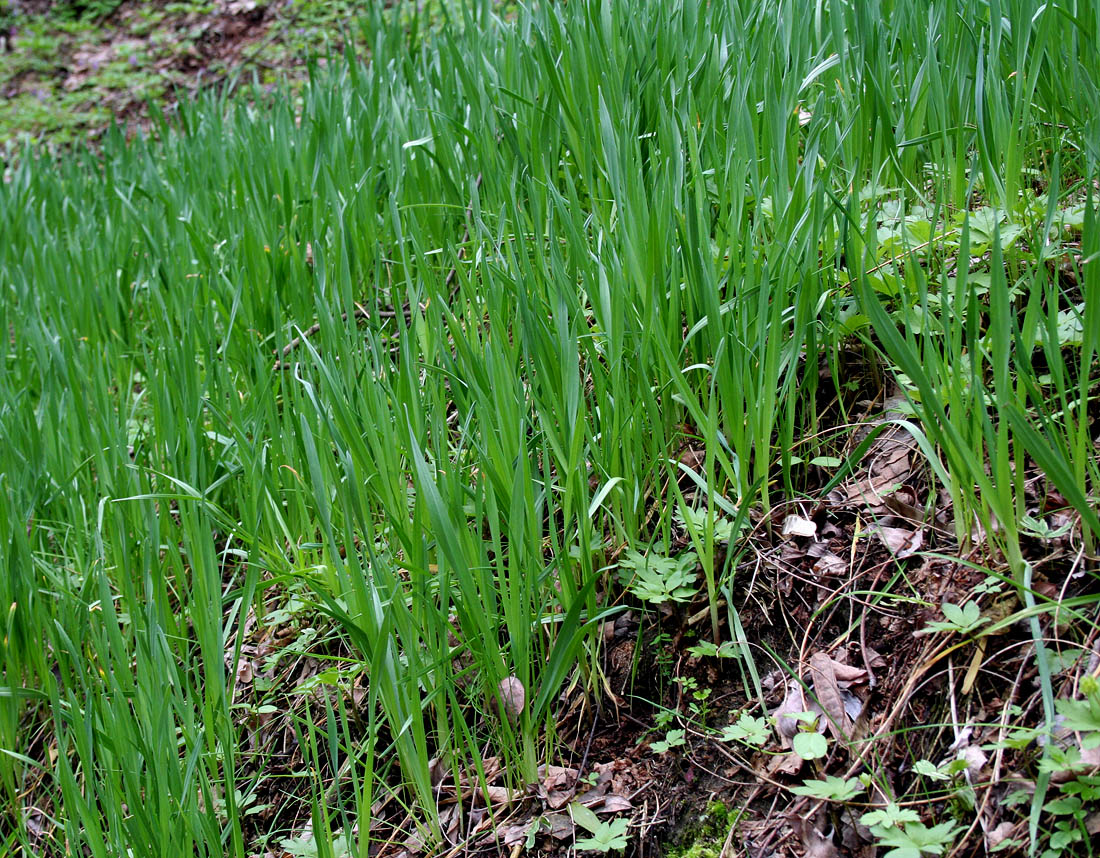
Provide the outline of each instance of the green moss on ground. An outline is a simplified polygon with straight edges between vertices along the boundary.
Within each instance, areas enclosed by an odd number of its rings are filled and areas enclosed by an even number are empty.
[[[664,854],[670,858],[719,858],[731,828],[739,820],[740,812],[727,807],[723,802],[715,801],[708,805],[698,824],[689,826],[682,832],[675,845],[665,845]]]

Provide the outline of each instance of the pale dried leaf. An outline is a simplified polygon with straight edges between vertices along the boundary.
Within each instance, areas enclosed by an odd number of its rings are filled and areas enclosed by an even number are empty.
[[[566,768],[555,766],[544,766],[539,769],[542,777],[539,787],[539,791],[550,808],[556,810],[565,806],[575,794],[578,774],[576,769]]]
[[[525,840],[529,831],[533,825],[539,825],[537,817],[536,819],[514,824],[503,825],[498,829],[498,833],[502,839],[505,845],[511,847]]]
[[[437,756],[430,759],[428,764],[431,786],[439,786],[450,774],[450,770],[445,763],[442,757]]]
[[[572,819],[568,813],[555,812],[544,815],[544,819],[550,824],[550,833],[553,838],[557,840],[565,840],[571,838],[574,833],[574,824]]]
[[[440,827],[446,837],[453,842],[458,834],[461,820],[460,807],[457,803],[443,809],[439,814]]]
[[[242,658],[237,666],[236,673],[236,680],[238,685],[251,685],[254,675],[254,668],[253,664],[250,660]]]
[[[772,776],[783,774],[790,775],[796,775],[802,767],[804,762],[802,758],[797,754],[792,752],[785,754],[770,757],[767,764],[767,773]]]
[[[602,804],[595,808],[600,813],[615,813],[624,812],[633,809],[633,804],[627,797],[615,794],[611,794],[603,797]]]
[[[980,747],[968,744],[960,750],[958,757],[964,759],[967,764],[966,772],[972,781],[977,781],[981,779],[981,774],[982,770],[988,761],[988,756]]]
[[[485,787],[485,793],[488,800],[493,806],[506,805],[511,803],[515,794],[511,789],[505,787],[491,786]]]
[[[786,538],[799,537],[812,537],[817,531],[817,525],[811,520],[795,515],[787,515],[782,526],[781,535]]]
[[[847,501],[851,503],[858,501],[867,505],[872,509],[882,509],[884,505],[884,498],[892,493],[910,475],[909,446],[897,437],[882,436],[872,447],[868,455],[869,464],[866,477],[851,484],[846,487]]]
[[[501,680],[498,688],[500,696],[502,709],[509,721],[515,723],[525,707],[525,690],[521,681],[512,675]]]
[[[896,494],[885,497],[883,503],[886,509],[896,516],[914,524],[918,524],[924,521],[925,514],[924,510],[914,505],[911,501],[915,500],[910,490],[899,490]]]
[[[864,647],[864,652],[866,663],[873,668],[882,668],[886,667],[886,662],[882,655],[872,648],[870,647]]]

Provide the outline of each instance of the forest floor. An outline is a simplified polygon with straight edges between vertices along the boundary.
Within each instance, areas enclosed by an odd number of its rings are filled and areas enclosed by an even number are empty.
[[[94,142],[115,122],[132,133],[148,126],[148,107],[168,111],[178,98],[192,96],[201,90],[255,84],[269,91],[279,82],[305,80],[310,60],[343,52],[345,39],[354,43],[360,35],[354,17],[360,4],[350,0],[323,2],[316,0],[182,0],[63,2],[53,0],[8,0],[8,12],[0,1],[0,33],[7,33],[0,45],[0,145],[10,147],[26,141],[55,146]]]
[[[639,599],[605,626],[601,698],[575,686],[563,693],[557,726],[563,765],[545,767],[537,790],[478,809],[476,795],[460,814],[465,787],[440,776],[444,834],[473,854],[538,848],[545,855],[572,851],[578,825],[591,827],[607,852],[623,846],[612,829],[578,817],[578,807],[630,819],[632,855],[685,855],[689,858],[866,855],[889,846],[908,856],[1023,851],[1028,844],[1028,805],[1036,790],[1035,746],[1025,741],[1043,718],[1042,682],[1032,649],[1034,616],[1006,563],[979,533],[960,547],[950,497],[938,489],[897,389],[858,354],[851,354],[848,401],[818,403],[848,433],[833,462],[810,463],[799,495],[748,516],[715,563],[730,570],[734,588],[716,602],[725,637],[753,649],[760,672],[747,671],[736,647],[711,643],[712,603],[698,586],[664,599]],[[7,45],[0,48],[0,143],[9,158],[27,142],[56,150],[95,142],[115,123],[131,134],[149,129],[149,108],[169,114],[175,101],[212,88],[253,85],[268,93],[282,82],[305,80],[311,56],[342,53],[345,39],[358,40],[354,3],[232,0],[62,4],[25,0],[7,18]],[[265,620],[241,624],[236,689],[244,712],[255,688],[287,685],[286,697],[255,720],[257,762],[290,772],[306,765],[290,712],[316,706],[320,722],[331,703],[311,680],[345,652],[317,652],[315,618],[287,606],[284,593]],[[1024,547],[1033,575],[1031,592],[1067,603],[1095,591],[1095,560],[1085,552],[1080,520],[1037,468],[1029,466]],[[289,793],[279,771],[258,775],[249,835],[298,827],[298,836],[270,846],[265,856],[304,855],[307,800]],[[1095,633],[1056,612],[1042,619],[1056,688],[1071,685],[1100,666]],[[1083,836],[1100,837],[1100,813],[1081,804],[1066,817]],[[1100,750],[1063,727],[1060,739],[1087,763],[1100,763]],[[686,426],[679,461],[691,470],[707,453],[690,440],[699,428]],[[394,826],[386,854],[416,854],[419,845]],[[842,479],[829,479],[837,464],[867,440],[860,463]],[[670,556],[693,546],[689,527],[680,527],[667,548]],[[772,722],[746,714],[763,700]],[[689,502],[696,488],[686,476],[679,490]],[[803,367],[826,380],[836,367]],[[867,819],[868,810],[894,815],[894,821]],[[347,692],[353,701],[366,693],[358,685]],[[1090,784],[1078,768],[1073,784]]]

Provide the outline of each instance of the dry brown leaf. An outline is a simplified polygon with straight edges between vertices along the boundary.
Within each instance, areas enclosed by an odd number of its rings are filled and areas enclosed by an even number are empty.
[[[1000,823],[986,834],[986,846],[988,851],[992,851],[1001,843],[1012,836],[1015,829],[1015,823],[1008,821]]]
[[[881,447],[877,444],[872,449],[866,478],[849,485],[846,490],[848,503],[860,502],[874,509],[883,509],[885,496],[891,494],[897,486],[905,482],[911,471],[909,460],[909,448],[906,444],[888,440]]]
[[[460,805],[456,803],[442,810],[439,815],[440,827],[445,837],[452,842],[456,840],[459,830],[461,820]]]
[[[506,846],[510,847],[524,841],[531,827],[539,825],[540,821],[537,817],[536,819],[502,826],[498,829],[498,833]]]
[[[844,667],[824,653],[815,653],[810,659],[810,668],[815,695],[827,716],[828,729],[838,741],[847,742],[851,732],[852,722],[848,715],[837,677],[835,666]]]
[[[771,713],[775,720],[776,730],[779,736],[782,747],[791,748],[791,739],[798,733],[801,720],[794,716],[809,711],[813,711],[813,703],[806,696],[800,683],[793,678],[788,681],[786,696],[780,705]]]
[[[792,775],[797,774],[802,767],[804,762],[800,756],[792,752],[789,753],[773,756],[768,759],[766,769],[768,774],[772,776],[781,774]]]
[[[574,824],[572,818],[566,813],[554,812],[543,815],[550,828],[549,832],[554,839],[559,840],[565,840],[571,838],[574,833]]]
[[[925,520],[925,511],[913,503],[916,499],[911,489],[900,489],[893,495],[888,496],[883,499],[883,505],[892,514],[913,524],[919,524]]]
[[[977,640],[975,648],[961,687],[961,692],[964,696],[970,694],[977,679],[983,662],[987,646],[987,638],[983,636]]]
[[[565,806],[575,794],[578,774],[577,769],[548,765],[540,767],[541,780],[539,786],[539,792],[545,800],[548,807],[555,810]]]
[[[812,568],[814,572],[823,577],[838,577],[844,574],[848,568],[848,562],[834,553],[826,551],[817,559]]]
[[[834,659],[822,653],[817,654],[829,660],[831,669],[836,678],[840,688],[848,688],[855,684],[859,684],[865,682],[867,678],[867,672],[865,668],[851,665],[840,659]],[[841,658],[846,658],[846,652],[840,651]]]
[[[816,822],[821,815],[820,810],[813,818],[803,817],[795,817],[792,821],[792,827],[802,841],[804,849],[804,858],[838,858],[839,854],[831,839],[818,829]]]
[[[236,671],[236,680],[238,685],[251,685],[254,674],[254,668],[253,664],[250,660],[242,658],[238,664]]]
[[[633,809],[633,805],[629,798],[621,795],[611,794],[603,797],[602,804],[593,808],[600,813],[613,813],[624,812]]]
[[[506,805],[511,803],[515,794],[511,789],[505,787],[489,786],[485,788],[486,797],[493,806]]]
[[[445,764],[441,757],[437,756],[430,759],[428,764],[431,786],[439,786],[450,774],[450,770]]]
[[[966,772],[972,781],[981,781],[982,771],[988,761],[988,756],[980,747],[973,745],[967,744],[960,749],[956,758],[965,760],[967,765]]]
[[[923,529],[913,530],[902,528],[879,526],[875,531],[883,545],[898,559],[903,559],[916,553],[923,546],[924,534]]]
[[[620,760],[610,763],[598,764],[592,768],[597,775],[596,781],[592,788],[576,798],[576,802],[601,813],[619,812],[632,809],[633,805],[622,792],[624,786],[623,779],[616,776],[623,767]],[[621,792],[614,792],[617,788]]]

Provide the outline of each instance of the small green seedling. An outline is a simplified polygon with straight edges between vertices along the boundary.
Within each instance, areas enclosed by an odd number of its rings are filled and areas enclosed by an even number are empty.
[[[674,748],[684,746],[686,732],[683,730],[670,730],[666,735],[664,740],[653,742],[650,747],[652,751],[659,754],[664,753]]]
[[[578,851],[595,851],[604,853],[626,849],[628,842],[626,835],[630,820],[623,818],[617,818],[606,822],[600,821],[594,812],[584,805],[574,802],[569,807],[574,822],[589,831],[593,836],[577,840],[575,846]]]
[[[791,787],[790,791],[796,794],[825,801],[846,802],[863,792],[864,788],[858,779],[853,778],[849,779],[833,776],[828,776],[819,780],[807,780],[800,786]]]
[[[947,632],[957,632],[961,634],[968,634],[974,631],[981,625],[988,622],[988,618],[982,617],[980,608],[976,602],[968,601],[961,607],[945,601],[941,607],[946,621],[930,622],[922,631],[926,633],[942,631]]]
[[[688,647],[688,653],[693,656],[698,657],[707,657],[730,658],[737,656],[737,652],[733,643],[728,641],[721,644],[717,645],[709,641],[703,641],[698,644]]]
[[[923,759],[917,761],[912,768],[913,772],[927,778],[940,781],[949,779],[949,775],[942,772],[938,766],[928,760]]]
[[[756,746],[763,746],[770,737],[770,730],[766,719],[752,716],[746,712],[741,714],[737,721],[723,728],[719,736],[720,740],[726,742],[736,741]]]
[[[878,826],[884,829],[899,827],[909,823],[920,823],[920,817],[917,812],[907,808],[902,808],[891,801],[883,808],[863,814],[860,818],[861,824],[871,828]]]
[[[1056,700],[1055,706],[1065,728],[1082,734],[1081,747],[1085,749],[1100,747],[1100,683],[1089,675],[1080,683],[1081,690],[1085,695],[1085,700]]]
[[[698,591],[695,568],[699,562],[694,552],[687,552],[674,558],[663,556],[654,551],[646,555],[629,550],[620,561],[620,575],[630,590],[639,600],[655,604],[690,601]]]
[[[883,858],[921,858],[923,854],[943,855],[953,843],[961,829],[951,821],[930,827],[918,822],[909,822],[900,827],[884,827],[880,825],[871,826],[871,832],[878,840],[878,847],[892,847]]]

